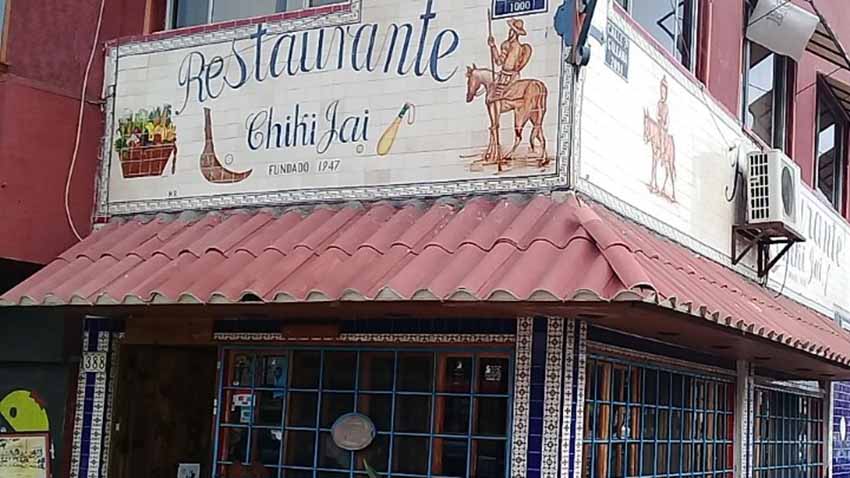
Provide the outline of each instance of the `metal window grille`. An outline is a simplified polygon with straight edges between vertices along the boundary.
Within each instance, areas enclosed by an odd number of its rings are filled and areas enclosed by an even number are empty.
[[[796,478],[821,477],[824,470],[824,440],[823,399],[770,389],[756,388],[754,394],[754,423],[753,478],[777,478],[792,477]]]
[[[754,153],[749,155],[749,184],[750,220],[765,220],[769,218],[770,214],[770,201],[769,166],[768,155],[765,153]]]
[[[214,478],[240,478],[246,473],[250,476],[298,478],[322,478],[365,477],[364,459],[382,476],[414,478],[449,476],[508,476],[509,464],[513,377],[513,352],[490,347],[485,351],[468,350],[458,351],[415,349],[332,349],[298,348],[258,350],[230,349],[223,350],[216,427]],[[331,436],[332,425],[339,416],[354,412],[363,413],[374,421],[377,435],[370,446],[360,451],[345,451],[335,445]]]
[[[606,357],[594,357],[588,361],[582,475],[587,478],[658,477],[731,478],[733,473],[734,383],[721,378],[643,364],[637,365]]]

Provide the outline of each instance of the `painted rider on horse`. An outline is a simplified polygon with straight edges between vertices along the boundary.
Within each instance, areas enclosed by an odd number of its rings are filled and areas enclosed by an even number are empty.
[[[520,42],[520,36],[527,35],[522,19],[513,19],[508,22],[509,30],[507,39],[497,48],[496,42],[493,36],[489,36],[488,43],[494,63],[500,68],[496,78],[496,88],[492,95],[486,99],[488,103],[503,99],[510,86],[520,78],[521,71],[528,65],[532,52],[531,46]]]

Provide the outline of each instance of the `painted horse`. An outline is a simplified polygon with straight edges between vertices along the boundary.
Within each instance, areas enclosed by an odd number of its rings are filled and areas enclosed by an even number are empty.
[[[532,153],[536,153],[538,167],[545,167],[549,162],[546,152],[546,141],[543,129],[543,123],[547,108],[548,89],[542,81],[534,79],[519,79],[502,88],[498,95],[494,72],[490,69],[478,68],[474,65],[467,67],[467,91],[466,100],[469,104],[477,97],[484,94],[490,122],[488,147],[484,155],[484,164],[498,164],[498,171],[502,170],[503,163],[511,159],[521,142],[524,129],[529,122],[532,126],[529,141]],[[500,123],[501,114],[514,111],[514,127],[515,135],[513,147],[504,157],[501,152]]]
[[[651,191],[667,198],[676,203],[675,181],[676,175],[675,157],[676,153],[675,142],[673,136],[654,119],[651,117],[647,109],[644,109],[644,124],[643,139],[645,144],[650,144],[652,151],[652,174],[651,181],[649,186]],[[659,190],[657,178],[657,173],[659,162],[665,173],[663,184]],[[666,191],[668,180],[671,182],[671,193],[669,196]]]

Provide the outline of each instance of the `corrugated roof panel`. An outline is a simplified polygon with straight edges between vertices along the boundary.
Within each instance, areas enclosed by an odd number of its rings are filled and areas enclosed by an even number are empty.
[[[588,205],[569,194],[558,200],[544,194],[530,198],[516,195],[501,197],[476,197],[463,202],[448,200],[326,206],[289,211],[259,210],[251,212],[165,215],[116,220],[77,245],[29,279],[0,297],[3,305],[237,303],[248,298],[266,302],[374,300],[454,300],[501,301],[644,300],[744,330],[846,363],[850,354],[850,337],[836,324],[816,312],[760,286],[721,264],[715,263],[597,205]]]

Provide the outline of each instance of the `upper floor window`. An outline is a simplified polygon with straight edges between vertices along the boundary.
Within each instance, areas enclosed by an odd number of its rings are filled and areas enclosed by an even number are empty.
[[[8,32],[8,12],[11,0],[0,0],[0,63],[4,63],[6,59],[6,48]]]
[[[745,41],[743,106],[744,124],[771,147],[786,150],[786,128],[788,113],[788,79],[790,67],[790,60],[783,56],[779,55],[752,41]]]
[[[272,14],[282,12],[347,2],[348,0],[201,0],[170,0],[170,26],[174,28],[181,28],[197,25]]]
[[[614,0],[666,50],[672,55],[687,69],[693,71],[696,67],[697,0],[671,0],[667,1],[657,0],[650,1],[640,0]]]
[[[816,148],[815,175],[816,187],[836,210],[842,213],[844,197],[847,167],[847,150],[848,120],[846,114],[841,107],[824,81],[819,81],[817,95],[818,111],[816,129]]]

